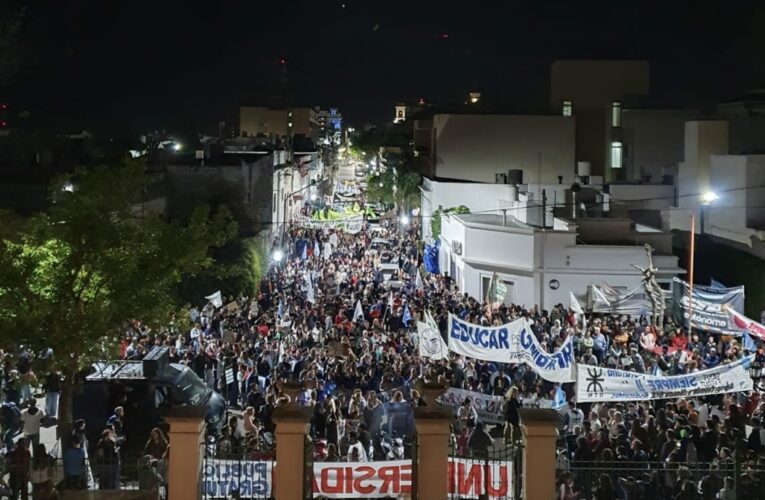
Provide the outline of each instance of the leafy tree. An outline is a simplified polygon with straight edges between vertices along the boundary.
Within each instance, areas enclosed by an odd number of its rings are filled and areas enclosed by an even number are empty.
[[[370,200],[377,201],[390,205],[394,205],[401,210],[408,210],[418,205],[420,197],[419,186],[421,182],[421,178],[419,174],[415,172],[405,170],[401,168],[389,168],[380,174],[374,176],[370,176],[367,180],[367,196]]]
[[[64,375],[60,404],[59,432],[66,433],[72,422],[72,397],[79,371],[97,360],[108,359],[114,355],[126,324],[134,318],[156,329],[168,324],[175,310],[176,286],[183,277],[199,273],[213,264],[209,249],[223,244],[236,234],[236,224],[223,208],[213,213],[205,206],[198,207],[185,224],[167,223],[158,217],[142,214],[138,208],[150,180],[141,164],[129,164],[120,167],[79,168],[73,175],[57,178],[50,187],[51,207],[47,213],[35,216],[16,241],[0,241],[0,331],[4,345],[13,348],[23,344],[37,351],[50,347],[53,351],[52,368],[60,369]]]

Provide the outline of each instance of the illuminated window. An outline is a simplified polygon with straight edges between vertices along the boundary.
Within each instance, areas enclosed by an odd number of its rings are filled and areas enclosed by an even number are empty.
[[[622,153],[623,155],[622,146],[622,142],[611,142],[611,167],[615,169],[622,168]]]
[[[612,102],[612,127],[621,127],[621,106],[620,102]]]
[[[565,116],[572,116],[572,102],[570,101],[564,101],[563,104],[562,111],[562,115]]]

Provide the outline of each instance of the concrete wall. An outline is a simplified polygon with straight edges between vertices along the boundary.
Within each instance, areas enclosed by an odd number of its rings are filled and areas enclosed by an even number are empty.
[[[610,184],[608,187],[610,198],[611,210],[626,209],[634,208],[648,210],[660,210],[674,205],[675,201],[675,185],[645,184]]]
[[[664,175],[674,174],[677,163],[683,160],[684,146],[685,122],[694,118],[697,113],[684,110],[625,109],[622,113],[622,141],[624,145],[624,165],[627,180],[642,180],[645,176],[650,176],[650,181],[654,183],[660,182]]]
[[[273,156],[269,155],[253,163],[243,163],[238,166],[167,166],[167,210],[171,218],[184,217],[198,204],[203,203],[227,205],[238,222],[241,233],[248,234],[256,232],[261,224],[270,224],[272,215],[273,173]]]
[[[765,155],[711,155],[710,160],[710,181],[720,198],[707,207],[703,207],[705,219],[704,232],[711,235],[737,242],[752,247],[752,237],[765,240],[765,224],[763,218],[763,200],[765,200],[765,188],[755,186],[765,186]]]
[[[717,154],[728,154],[728,121],[690,121],[685,124],[685,135],[684,160],[678,165],[678,208],[693,208],[699,205],[700,199],[700,194],[707,191],[713,187],[710,183],[710,156]]]
[[[435,175],[440,178],[461,179],[480,182],[495,183],[495,173],[506,173],[511,169],[523,169],[523,182],[557,183],[559,174],[563,176],[563,182],[571,184],[575,171],[575,123],[572,118],[559,116],[493,115],[435,115],[433,119],[435,131]]]

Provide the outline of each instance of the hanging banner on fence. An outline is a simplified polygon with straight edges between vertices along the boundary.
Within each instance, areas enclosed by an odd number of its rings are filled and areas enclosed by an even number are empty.
[[[592,311],[598,313],[638,316],[650,313],[652,309],[651,303],[646,294],[643,285],[626,292],[623,292],[607,284],[591,285],[592,303]]]
[[[213,459],[207,459],[204,463],[202,482],[203,497],[208,498],[270,498],[272,494],[272,479],[273,461],[252,461]]]
[[[562,383],[573,382],[575,379],[573,349],[570,336],[555,353],[546,353],[532,332],[530,323],[524,318],[520,318],[510,323],[495,327],[487,327],[466,322],[450,314],[449,319],[449,349],[458,354],[481,360],[505,363],[527,363],[545,380]]]
[[[482,393],[455,388],[448,388],[441,398],[441,404],[453,408],[456,416],[457,411],[466,397],[470,397],[472,404],[481,421],[488,424],[503,424],[505,421],[502,410],[503,397],[488,395]]]
[[[742,335],[740,330],[729,317],[725,308],[740,312],[744,309],[744,286],[729,288],[713,288],[694,284],[693,288],[692,309],[693,316],[691,326],[704,331],[729,335]],[[675,324],[688,325],[688,314],[689,286],[687,282],[674,277],[673,296],[673,312]]]
[[[692,373],[674,376],[656,376],[625,371],[581,365],[577,369],[577,402],[630,401],[660,399],[671,399],[683,397],[701,396],[752,390],[753,383],[749,373],[749,367],[754,359],[753,355],[728,364]]]
[[[313,495],[328,498],[372,498],[410,496],[412,488],[412,464],[410,460],[400,461],[368,462],[364,463],[314,463],[314,476]],[[476,461],[461,459],[450,459],[447,472],[448,478],[448,492],[463,498],[476,498],[487,493],[489,499],[508,498],[512,493],[512,461]]]

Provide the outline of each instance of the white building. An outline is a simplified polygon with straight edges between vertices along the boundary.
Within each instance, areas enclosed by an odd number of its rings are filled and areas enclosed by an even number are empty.
[[[645,233],[647,240],[662,235],[661,231],[637,226],[632,244],[613,245],[607,244],[588,245],[580,243],[576,224],[556,217],[553,229],[544,230],[528,226],[509,216],[487,214],[446,215],[442,218],[440,262],[441,270],[454,278],[460,289],[480,300],[484,299],[492,275],[495,271],[507,286],[506,302],[530,306],[538,303],[548,310],[557,303],[569,304],[569,290],[585,301],[589,286],[607,283],[625,292],[641,285],[641,275],[631,264],[647,266],[645,252],[639,233]],[[684,273],[678,266],[676,257],[669,255],[654,255],[654,265],[660,270],[657,280],[664,289],[671,290],[672,277]]]

